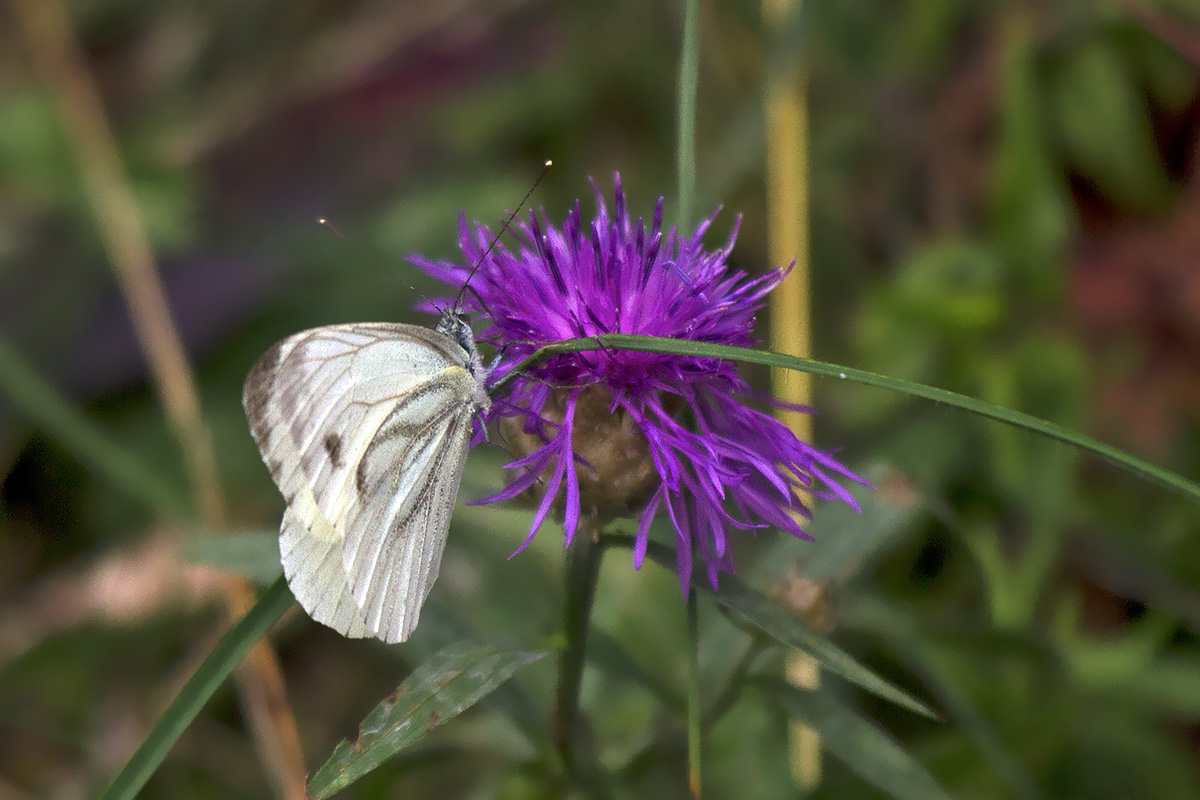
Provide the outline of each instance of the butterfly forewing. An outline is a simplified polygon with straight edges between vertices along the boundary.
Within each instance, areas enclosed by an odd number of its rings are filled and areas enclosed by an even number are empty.
[[[375,635],[388,641],[403,641],[415,625],[420,606],[435,577],[469,441],[472,415],[487,403],[462,347],[438,331],[396,324],[350,324],[304,331],[276,344],[258,361],[247,379],[243,398],[255,442],[289,506],[281,527],[281,554],[289,584],[300,603],[314,618],[349,636]]]
[[[245,386],[244,399],[252,431],[270,471],[286,500],[294,487],[306,482],[314,493],[319,508],[329,520],[341,519],[349,500],[354,466],[399,398],[446,367],[461,365],[466,355],[446,337],[423,327],[395,324],[349,324],[314,329],[291,336],[271,348],[253,368]]]

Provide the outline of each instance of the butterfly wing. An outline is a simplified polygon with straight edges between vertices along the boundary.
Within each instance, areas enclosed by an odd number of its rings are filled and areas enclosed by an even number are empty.
[[[404,641],[416,626],[421,607],[437,575],[471,437],[477,382],[466,369],[450,366],[401,400],[380,427],[358,466],[353,499],[345,517],[343,564],[354,599],[364,612],[367,626],[385,641]]]
[[[362,638],[375,635],[367,626],[362,611],[353,600],[342,564],[342,543],[334,535],[332,525],[317,511],[307,516],[289,506],[284,513],[280,534],[280,552],[285,575],[293,595],[312,618],[350,638]]]
[[[288,582],[297,599],[312,617],[348,636],[382,635],[377,626],[369,626],[360,604],[352,596],[344,565],[343,543],[348,529],[347,510],[357,503],[360,467],[386,420],[400,407],[409,407],[405,400],[447,370],[465,373],[477,393],[475,379],[461,367],[467,355],[447,337],[429,329],[399,324],[355,324],[324,327],[299,333],[276,344],[254,366],[246,382],[243,399],[253,435],[272,476],[288,504],[281,528],[281,555]],[[392,457],[403,463],[403,449],[375,449]],[[356,524],[371,524],[371,518],[360,510],[355,513]],[[459,469],[467,451],[465,443],[455,464]],[[439,540],[444,547],[448,513]],[[375,470],[385,470],[384,462],[374,458]],[[456,472],[452,487],[456,494],[458,478]],[[428,581],[436,576],[436,564]],[[380,570],[390,564],[383,559]]]

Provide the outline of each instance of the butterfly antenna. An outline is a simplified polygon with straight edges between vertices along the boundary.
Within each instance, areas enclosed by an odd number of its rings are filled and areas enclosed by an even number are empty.
[[[499,232],[494,236],[486,249],[476,262],[469,273],[454,303],[454,307],[457,308],[474,275],[497,244],[505,232],[510,230],[510,225],[543,179],[552,165],[552,160],[546,160],[542,169],[527,192],[518,205],[503,223]],[[486,305],[478,291],[472,289],[486,312]]]
[[[339,230],[326,218],[317,218],[317,223],[328,229],[340,238],[346,238],[344,234]],[[427,302],[437,308],[437,306],[428,297],[418,290],[410,282],[402,280],[413,292],[421,296]],[[440,314],[441,309],[438,310]]]

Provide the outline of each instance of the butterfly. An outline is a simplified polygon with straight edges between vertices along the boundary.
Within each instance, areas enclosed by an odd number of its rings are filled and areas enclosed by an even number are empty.
[[[244,386],[243,403],[254,440],[287,505],[280,528],[280,550],[285,577],[296,599],[311,617],[350,638],[375,637],[389,643],[405,641],[415,629],[423,603],[437,577],[477,413],[491,407],[484,383],[487,377],[467,321],[448,308],[433,329],[398,323],[355,323],[304,330],[275,344],[252,367]]]

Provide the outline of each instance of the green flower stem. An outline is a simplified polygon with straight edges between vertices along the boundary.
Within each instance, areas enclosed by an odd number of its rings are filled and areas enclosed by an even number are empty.
[[[581,774],[577,750],[579,698],[585,657],[586,643],[598,575],[604,549],[593,535],[595,529],[581,525],[573,542],[567,551],[565,577],[564,630],[566,646],[560,655],[554,721],[554,733],[555,743],[568,774],[577,777]]]
[[[688,767],[688,785],[691,796],[696,800],[700,800],[702,793],[702,719],[699,659],[699,628],[698,591],[691,591],[688,596],[687,605],[687,629],[689,644],[689,665],[687,695]]]
[[[225,634],[161,716],[148,736],[102,796],[102,800],[133,800],[189,725],[219,687],[250,650],[284,614],[292,606],[293,598],[282,575],[262,596],[250,611]]]
[[[692,208],[695,188],[696,106],[698,91],[699,51],[699,0],[684,0],[684,21],[679,80],[677,147],[678,213],[678,226],[681,231],[690,231]]]

